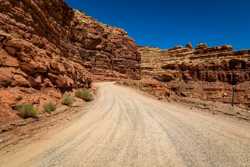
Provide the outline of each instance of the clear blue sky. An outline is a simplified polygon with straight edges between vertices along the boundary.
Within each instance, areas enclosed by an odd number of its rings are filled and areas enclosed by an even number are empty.
[[[231,44],[236,49],[245,49],[250,48],[250,0],[65,0],[72,8],[74,8],[82,10],[99,21],[107,24],[125,29],[131,37],[135,40],[137,44],[142,45],[154,46],[162,48],[169,48],[178,45],[184,45],[190,41],[194,46],[198,43],[203,42],[212,46],[224,44]]]

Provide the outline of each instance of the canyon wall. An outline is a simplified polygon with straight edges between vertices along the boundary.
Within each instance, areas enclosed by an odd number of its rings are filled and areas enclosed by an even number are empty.
[[[96,80],[127,78],[140,79],[140,55],[137,51],[137,47],[133,40],[129,38],[126,32],[118,28],[114,28],[96,21],[90,17],[83,13],[72,9],[62,0],[0,0],[0,107],[0,120],[17,116],[12,109],[16,104],[28,102],[38,106],[44,102],[49,100],[54,101],[58,100],[63,92],[82,87],[90,87],[91,81]]]
[[[250,50],[238,51],[234,51],[231,46],[228,45],[215,47],[209,47],[205,44],[201,44],[194,48],[189,44],[185,47],[181,47],[181,46],[166,50],[162,50],[155,48],[145,47],[141,47],[140,51],[142,55],[142,72],[143,78],[149,78],[151,77],[165,84],[172,93],[173,94],[184,97],[190,97],[213,101],[218,101],[226,103],[231,103],[232,101],[233,85],[235,85],[235,92],[234,103],[250,107]]]

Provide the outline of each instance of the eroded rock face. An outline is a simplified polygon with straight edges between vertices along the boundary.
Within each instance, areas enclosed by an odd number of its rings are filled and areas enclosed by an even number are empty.
[[[73,27],[71,34],[72,34],[71,38],[74,42],[76,46],[82,46],[78,54],[82,59],[86,68],[90,70],[93,74],[98,75],[102,75],[109,76],[113,75],[116,79],[117,75],[114,73],[120,73],[120,77],[126,78],[139,79],[140,77],[140,60],[141,58],[136,45],[133,40],[128,37],[126,32],[121,29],[108,26],[97,22],[90,17],[76,10],[74,19],[71,23]]]
[[[140,79],[140,55],[134,42],[127,35],[123,30],[105,25],[100,23],[80,12],[74,10],[67,6],[63,0],[0,0],[0,96],[0,106],[7,101],[2,98],[2,93],[7,91],[24,89],[35,90],[27,92],[23,95],[36,93],[38,95],[40,91],[50,88],[59,93],[81,87],[89,87],[94,78],[105,79],[105,77],[116,78],[127,78]],[[3,110],[9,111],[11,107],[7,107]]]
[[[240,51],[233,51],[232,47],[228,45],[215,47],[209,47],[203,43],[194,48],[190,45],[183,47],[178,47],[166,50],[162,50],[151,48],[139,48],[142,55],[142,62],[144,62],[142,69],[142,74],[146,77],[150,76],[166,84],[170,90],[179,96],[201,98],[199,99],[218,101],[227,103],[231,103],[232,99],[232,85],[236,84],[235,103],[244,105],[250,107],[250,97],[249,99],[250,91],[250,50]]]

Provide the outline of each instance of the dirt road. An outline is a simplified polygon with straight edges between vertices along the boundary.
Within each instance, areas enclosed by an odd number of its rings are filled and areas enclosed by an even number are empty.
[[[143,95],[131,89],[118,86],[111,83],[100,83],[97,99],[86,108],[87,112],[62,130],[51,133],[31,142],[27,145],[19,146],[6,152],[0,151],[0,166],[5,167],[50,167],[54,166],[63,167],[139,167],[169,167],[173,166],[178,167],[244,167],[250,167],[250,127],[249,123],[206,113],[192,111],[187,108],[173,104],[163,103]]]

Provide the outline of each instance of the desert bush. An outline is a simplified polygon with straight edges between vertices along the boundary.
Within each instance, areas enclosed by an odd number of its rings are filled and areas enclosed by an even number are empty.
[[[31,118],[29,117],[34,118],[38,118],[38,113],[36,108],[31,104],[21,104],[16,106],[16,110],[19,112],[18,115],[23,118],[25,119],[27,118]]]
[[[43,106],[45,112],[50,113],[56,110],[56,105],[51,102],[47,103]]]
[[[88,101],[92,101],[93,100],[93,96],[91,92],[89,91],[91,90],[85,89],[79,89],[81,90],[77,90],[75,93],[75,96],[84,100],[88,102]]]
[[[64,94],[62,101],[63,106],[64,105],[71,106],[73,104],[74,100],[74,99],[71,95],[67,94]]]

